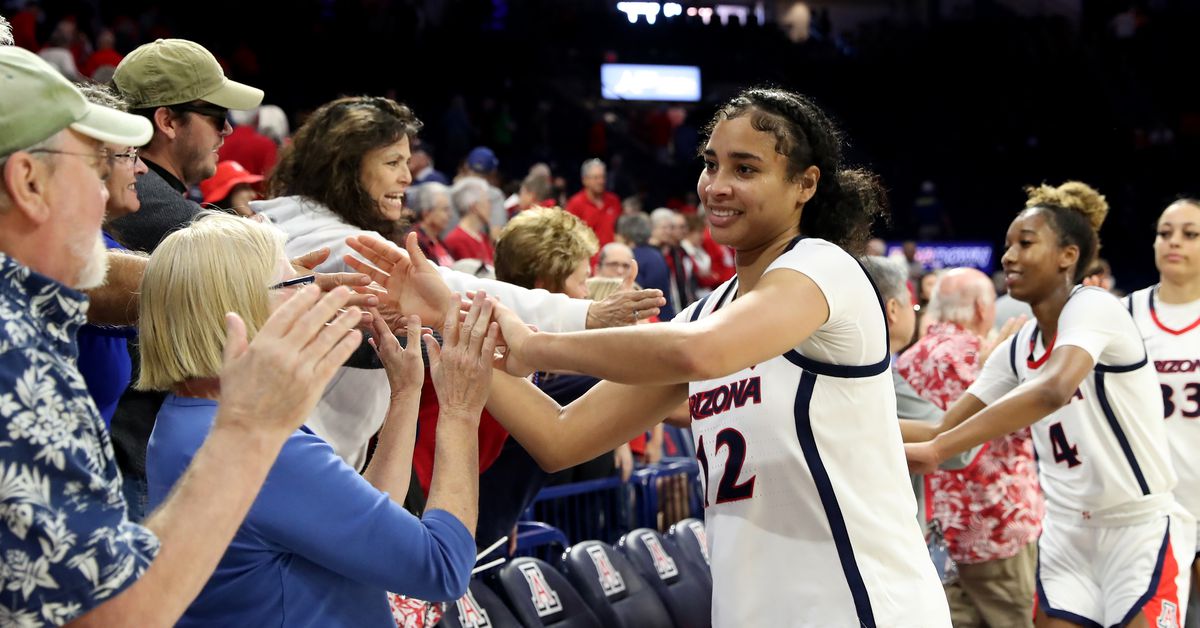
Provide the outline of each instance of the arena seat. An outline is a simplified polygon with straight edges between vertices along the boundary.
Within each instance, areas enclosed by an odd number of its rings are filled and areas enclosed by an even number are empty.
[[[532,628],[544,626],[559,628],[601,628],[601,624],[565,576],[552,568],[545,562],[535,558],[521,557],[513,560],[500,569],[496,581],[498,589],[518,619],[527,627]]]
[[[640,528],[627,533],[620,541],[619,547],[659,596],[677,628],[705,628],[711,625],[711,585],[706,574],[699,573],[700,567],[666,544],[658,532],[648,528]]]
[[[711,590],[711,574],[707,543],[704,524],[701,520],[694,518],[686,518],[672,525],[668,533],[668,541],[686,558],[699,567],[707,580]]]
[[[522,625],[498,596],[481,581],[476,579],[471,581],[467,594],[446,609],[445,614],[437,626],[439,628],[522,628]]]
[[[577,544],[568,549],[563,558],[563,566],[567,577],[604,626],[614,628],[673,628],[671,619],[660,598],[625,557],[603,542],[592,540]]]

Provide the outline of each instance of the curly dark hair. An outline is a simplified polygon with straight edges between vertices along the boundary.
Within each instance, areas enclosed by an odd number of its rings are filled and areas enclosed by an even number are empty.
[[[801,215],[800,230],[803,235],[828,239],[856,257],[863,254],[876,219],[887,221],[888,206],[886,192],[875,174],[867,170],[847,167],[843,162],[844,136],[835,123],[809,97],[783,89],[758,87],[744,90],[719,109],[705,129],[705,137],[710,136],[718,121],[749,115],[754,129],[771,134],[776,138],[775,151],[788,159],[788,180],[795,180],[810,166],[816,166],[822,174],[814,196],[806,203]]]
[[[268,185],[271,196],[299,195],[322,204],[354,226],[388,235],[397,227],[382,217],[376,199],[371,198],[361,183],[361,167],[363,156],[369,151],[395,143],[403,137],[413,138],[423,126],[408,106],[387,98],[362,96],[340,98],[319,107],[294,134],[291,145],[284,149],[277,165],[270,176]]]

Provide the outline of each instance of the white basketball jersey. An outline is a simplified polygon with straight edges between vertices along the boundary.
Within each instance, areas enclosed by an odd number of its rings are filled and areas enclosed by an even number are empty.
[[[1160,303],[1157,298],[1157,285],[1135,292],[1125,299],[1140,332],[1161,387],[1166,430],[1174,468],[1179,478],[1175,491],[1177,501],[1196,517],[1200,519],[1200,301],[1179,305]]]
[[[996,348],[969,392],[989,405],[1018,385],[1038,377],[1056,346],[1072,345],[1089,352],[1095,362],[1094,370],[1082,381],[1069,403],[1031,426],[1041,483],[1049,510],[1074,521],[1111,522],[1115,524],[1158,512],[1177,480],[1169,462],[1158,383],[1132,319],[1117,299],[1099,288],[1075,288],[1061,314],[1056,339],[1044,340],[1034,319],[1026,323],[1014,336]]]
[[[950,626],[947,603],[920,533],[896,416],[895,393],[889,369],[886,326],[878,295],[861,266],[837,246],[820,239],[801,239],[769,266],[766,273],[798,271],[812,279],[826,296],[831,317],[818,331],[795,350],[725,377],[689,384],[693,436],[705,489],[706,521],[714,586],[713,614],[714,626],[921,627]],[[719,310],[736,295],[736,277],[681,313],[676,320],[696,320]],[[802,303],[779,303],[779,307],[800,308]]]

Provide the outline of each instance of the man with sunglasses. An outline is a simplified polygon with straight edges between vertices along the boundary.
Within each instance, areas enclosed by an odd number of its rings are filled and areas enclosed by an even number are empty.
[[[122,242],[131,248],[151,252],[168,233],[191,220],[201,208],[185,197],[187,190],[215,173],[218,159],[217,150],[232,130],[227,120],[228,111],[253,109],[261,104],[264,94],[261,90],[228,79],[214,56],[200,44],[183,39],[160,39],[139,47],[124,58],[115,71],[113,82],[132,112],[148,118],[154,127],[153,138],[139,153],[150,171],[137,182],[137,191],[142,207],[140,211],[113,222],[112,227]]]

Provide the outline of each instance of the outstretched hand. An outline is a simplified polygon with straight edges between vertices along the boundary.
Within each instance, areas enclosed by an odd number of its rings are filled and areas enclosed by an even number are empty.
[[[486,298],[490,305],[492,318],[496,321],[499,327],[500,336],[497,342],[499,347],[499,356],[495,361],[495,367],[517,377],[526,377],[536,370],[525,361],[523,352],[526,343],[536,332],[536,328],[532,328],[524,323],[513,311],[502,304],[495,297]],[[477,293],[475,300],[481,298]]]
[[[339,286],[345,286],[355,291],[346,305],[368,308],[375,307],[380,303],[378,297],[366,289],[372,281],[366,274],[348,272],[326,273],[318,272],[314,270],[328,259],[331,250],[327,247],[307,253],[291,260],[292,267],[300,274],[311,274],[315,276],[315,283],[322,291],[327,292],[332,290]]]
[[[477,421],[489,394],[492,372],[492,362],[498,335],[498,325],[492,321],[491,304],[483,297],[477,296],[464,320],[460,323],[457,295],[452,295],[453,306],[446,308],[440,347],[431,334],[424,334],[423,339],[429,352],[430,372],[441,410],[461,417],[472,417]]]
[[[309,286],[299,291],[276,309],[251,342],[247,341],[246,323],[235,313],[226,314],[226,339],[221,373],[220,414],[225,422],[231,421],[250,430],[275,429],[282,435],[288,435],[304,423],[336,371],[361,343],[361,333],[355,328],[361,323],[362,313],[356,306],[345,307],[353,293],[343,286],[323,294],[317,287]]]
[[[385,317],[372,310],[372,325],[373,337],[368,340],[376,352],[388,376],[392,398],[396,398],[403,393],[420,393],[424,377],[424,364],[418,339],[421,335],[421,322],[418,316],[402,317],[401,322],[406,331],[409,344],[402,348],[399,341],[387,323]]]
[[[450,302],[450,291],[436,269],[427,259],[418,246],[416,233],[410,233],[405,242],[407,248],[403,250],[391,243],[374,236],[364,235],[347,237],[346,244],[363,258],[348,255],[344,256],[344,261],[349,265],[386,289],[386,296],[403,315],[417,315],[423,320],[440,320]],[[389,307],[385,302],[383,309]]]
[[[904,446],[910,474],[928,474],[937,470],[941,461],[936,449],[931,441],[916,443],[905,443]]]
[[[1010,318],[1006,321],[999,330],[994,330],[985,337],[981,339],[978,352],[978,364],[984,364],[996,347],[998,345],[1018,331],[1025,323],[1028,320],[1025,314]]]

